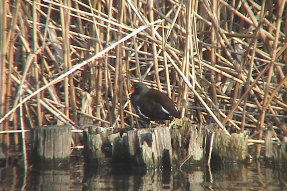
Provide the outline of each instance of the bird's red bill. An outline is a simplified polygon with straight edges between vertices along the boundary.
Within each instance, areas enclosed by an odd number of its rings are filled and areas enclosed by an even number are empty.
[[[135,91],[135,88],[133,86],[130,91],[132,93],[136,92]]]

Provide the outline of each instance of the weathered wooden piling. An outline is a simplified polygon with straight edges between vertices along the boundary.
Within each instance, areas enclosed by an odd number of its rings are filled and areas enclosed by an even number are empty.
[[[60,126],[45,126],[41,127],[33,128],[32,133],[32,153],[33,161],[41,161],[42,164],[44,160],[47,165],[47,162],[52,162],[50,163],[59,162],[65,162],[69,161],[69,159],[71,151],[71,138],[72,134],[71,127],[67,125],[64,125]]]
[[[219,129],[215,131],[215,135],[213,147],[213,156],[217,159],[221,160],[223,162],[238,162],[246,160],[248,155],[248,136],[247,136],[242,133],[238,134],[239,133],[234,133],[230,135],[232,136],[227,136],[225,132],[223,130]]]
[[[174,125],[171,127],[159,126],[152,129],[139,129],[127,130],[111,128],[89,127],[86,133],[86,141],[85,150],[88,160],[93,163],[98,165],[109,164],[118,164],[122,163],[129,164],[132,166],[140,166],[148,168],[162,168],[179,165],[183,162],[188,162],[186,163],[202,161],[204,157],[203,152],[203,131],[199,128],[186,122]]]
[[[265,160],[268,162],[273,162],[277,164],[285,163],[286,165],[287,161],[287,137],[283,137],[282,140],[278,140],[275,142],[272,140],[274,133],[272,130],[268,130],[266,134],[265,143]]]
[[[91,161],[98,165],[109,164],[130,164],[134,166],[144,166],[148,168],[171,166],[171,155],[172,151],[170,134],[168,128],[160,127],[153,129],[139,129],[131,130],[127,131],[122,129],[108,128],[94,127],[90,126],[86,134],[86,141],[85,150],[89,161]]]
[[[192,164],[201,163],[204,159],[204,152],[205,154],[204,145],[204,139],[205,135],[204,126],[202,125],[191,124],[191,121],[185,118],[174,124],[173,124],[171,130],[170,128],[171,134],[171,139],[173,150],[174,151],[172,156],[173,158],[174,164],[180,165],[185,164]]]
[[[248,137],[243,134],[235,134],[228,135],[220,129],[214,128],[214,125],[204,125],[192,124],[190,120],[186,118],[182,119],[172,123],[169,127],[161,126],[155,128],[126,130],[118,128],[103,128],[91,126],[85,131],[86,137],[85,151],[90,162],[98,165],[111,164],[109,165],[124,163],[133,166],[141,166],[149,168],[158,168],[174,166],[180,166],[184,164],[197,164],[203,162],[207,157],[209,149],[212,147],[213,159],[220,159],[221,162],[240,162],[245,160],[248,155]],[[207,144],[210,140],[206,137],[210,137],[213,133],[215,134],[212,146]]]

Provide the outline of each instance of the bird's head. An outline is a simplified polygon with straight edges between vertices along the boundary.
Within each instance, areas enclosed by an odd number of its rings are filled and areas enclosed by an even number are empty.
[[[131,92],[133,94],[140,94],[142,95],[148,92],[149,88],[144,84],[140,82],[137,82],[133,83],[130,93]]]

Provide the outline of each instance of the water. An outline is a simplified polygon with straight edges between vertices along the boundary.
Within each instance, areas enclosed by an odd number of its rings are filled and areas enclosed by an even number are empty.
[[[277,191],[287,190],[287,169],[276,166],[267,166],[262,162],[254,162],[247,164],[238,164],[214,165],[210,169],[206,164],[201,167],[191,166],[185,166],[181,169],[174,169],[170,171],[134,169],[127,167],[114,167],[98,168],[85,164],[83,157],[73,157],[68,167],[61,169],[61,167],[51,170],[42,170],[31,167],[25,172],[18,159],[12,158],[1,162],[0,173],[0,187],[2,191],[21,190],[38,190],[42,191],[51,190],[100,190],[104,191],[117,190],[115,191],[124,190],[178,190],[237,190],[235,191],[260,190]]]

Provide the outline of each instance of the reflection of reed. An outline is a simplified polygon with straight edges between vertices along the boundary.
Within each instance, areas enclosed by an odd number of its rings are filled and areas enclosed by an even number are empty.
[[[131,191],[136,190],[165,190],[170,191],[193,190],[236,190],[240,191],[251,190],[265,190],[269,191],[276,190],[286,190],[287,184],[287,172],[282,168],[275,167],[270,168],[260,163],[252,163],[248,165],[228,164],[217,166],[211,166],[211,170],[213,181],[210,177],[210,174],[203,169],[193,166],[183,166],[182,171],[175,168],[171,171],[159,170],[130,169],[129,167],[121,167],[95,168],[88,165],[84,171],[82,162],[80,165],[71,166],[70,171],[64,170],[33,170],[25,172],[22,168],[9,166],[0,169],[0,186],[1,190],[41,190],[39,191],[53,190],[116,190],[114,191],[123,190]]]
[[[43,191],[54,190],[71,190],[73,181],[70,177],[70,173],[67,171],[49,170],[51,171],[42,171],[36,176],[34,176],[35,186],[35,190]]]
[[[194,190],[198,191],[205,190],[203,186],[202,186],[204,182],[204,172],[199,170],[194,170],[196,171],[193,171],[189,173],[188,173],[187,177],[188,181],[190,184],[189,190]]]
[[[210,188],[217,190],[232,189],[245,190],[249,188],[256,189],[260,189],[261,185],[260,181],[260,177],[257,177],[256,173],[253,168],[251,169],[247,166],[243,164],[229,163],[230,164],[221,165],[216,168],[213,165],[212,172],[213,181],[208,184]]]
[[[146,174],[142,177],[142,181],[141,190],[162,190],[163,186],[162,177],[162,175],[155,171],[151,171],[151,172]]]
[[[107,168],[104,170],[98,169],[91,172],[90,177],[86,177],[84,183],[85,187],[91,190],[108,190],[106,189],[115,190],[153,190],[165,190],[169,191],[192,190],[204,190],[203,183],[204,185],[204,172],[199,169],[197,170],[188,170],[180,171],[175,169],[174,171],[166,170],[157,170],[151,169],[144,172],[143,171],[123,169],[117,169]]]
[[[119,167],[121,168],[114,168],[108,167],[104,168],[92,167],[88,167],[86,175],[83,180],[84,189],[82,190],[140,190],[140,188],[142,184],[142,178],[143,174],[141,171],[131,172],[131,169],[127,168]]]

